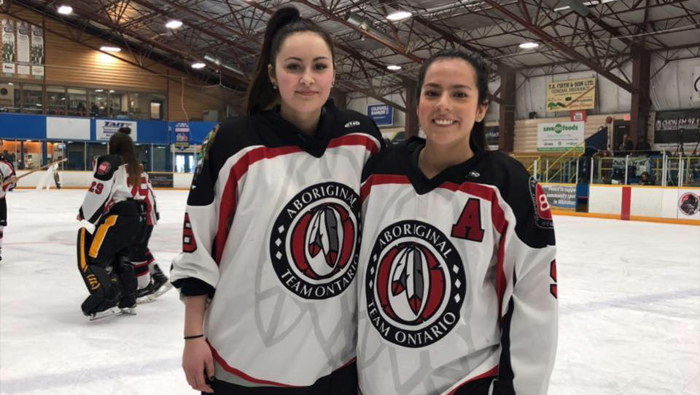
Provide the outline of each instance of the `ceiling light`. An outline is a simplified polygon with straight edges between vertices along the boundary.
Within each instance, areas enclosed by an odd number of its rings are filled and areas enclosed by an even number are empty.
[[[388,64],[387,69],[393,71],[397,71],[402,69],[402,67],[398,65],[389,65]]]
[[[109,93],[115,93],[115,90],[109,90]]]
[[[532,42],[524,42],[526,43],[522,43],[518,46],[522,49],[531,49],[536,48],[540,45],[538,43]]]
[[[407,11],[395,11],[386,16],[386,20],[387,19],[391,21],[398,21],[412,17],[412,13]]]
[[[200,62],[195,62],[197,63],[194,63],[190,66],[194,69],[201,69],[205,67],[206,65],[204,63]]]
[[[95,92],[100,93],[98,92],[103,92],[103,89],[96,89]]]
[[[65,5],[61,5],[58,9],[58,13],[64,15],[69,15],[71,14],[73,10],[71,6]]]
[[[177,29],[179,28],[183,25],[182,21],[178,20],[171,20],[167,22],[165,26],[170,29]]]
[[[122,50],[118,47],[106,46],[102,46],[100,49],[101,51],[106,52],[119,52]]]
[[[562,7],[554,8],[554,10],[552,11],[558,12],[570,9],[570,7],[568,6],[564,6]]]

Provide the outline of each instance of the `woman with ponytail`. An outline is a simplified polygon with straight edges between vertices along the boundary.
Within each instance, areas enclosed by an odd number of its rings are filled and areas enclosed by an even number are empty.
[[[114,307],[118,307],[123,311],[131,312],[136,303],[137,281],[133,265],[128,261],[143,236],[146,224],[145,213],[145,206],[141,197],[132,196],[132,189],[139,190],[141,182],[141,165],[136,157],[134,143],[127,134],[117,132],[109,140],[109,155],[99,157],[95,162],[94,178],[79,210],[78,220],[86,220],[95,225],[95,231],[91,235],[85,227],[79,229],[78,240],[78,265],[90,295],[83,303],[81,307],[84,314],[93,318]]]
[[[188,199],[184,222],[183,252],[174,259],[171,280],[180,291],[185,307],[183,368],[189,384],[198,391],[220,394],[305,394],[332,395],[356,394],[355,340],[356,294],[354,283],[359,247],[360,177],[365,162],[381,148],[381,135],[372,121],[360,113],[336,108],[329,97],[335,78],[333,43],[329,35],[314,23],[301,17],[296,8],[281,8],[268,21],[255,76],[250,86],[246,115],[222,123],[207,137]]]

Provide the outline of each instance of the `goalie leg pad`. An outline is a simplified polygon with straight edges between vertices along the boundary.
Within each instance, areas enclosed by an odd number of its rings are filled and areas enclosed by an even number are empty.
[[[88,256],[88,252],[92,239],[92,235],[88,232],[86,228],[81,228],[78,232],[77,248],[78,262],[78,268],[81,275],[90,294],[81,306],[83,313],[87,315],[106,310],[116,305],[119,299],[120,293],[119,285],[116,278],[111,274],[111,267],[102,263],[92,261]]]

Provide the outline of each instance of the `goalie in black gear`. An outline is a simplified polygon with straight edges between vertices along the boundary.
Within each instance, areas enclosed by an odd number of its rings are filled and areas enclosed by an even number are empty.
[[[127,134],[115,133],[110,140],[109,147],[110,154],[99,158],[95,163],[94,179],[80,208],[78,220],[84,219],[96,226],[93,234],[89,234],[86,228],[80,228],[78,236],[78,266],[90,294],[81,306],[84,314],[90,316],[117,306],[122,309],[132,309],[136,303],[137,281],[134,268],[127,258],[134,254],[134,250],[143,236],[146,224],[146,205],[142,199],[134,199],[131,192],[133,186],[140,187],[140,163],[135,159],[133,142]]]

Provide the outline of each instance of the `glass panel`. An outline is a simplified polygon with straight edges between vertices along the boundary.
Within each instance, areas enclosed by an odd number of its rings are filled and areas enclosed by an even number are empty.
[[[107,101],[108,93],[101,89],[96,89],[90,91],[90,116],[97,117],[103,117],[103,118],[108,116]]]
[[[17,160],[19,156],[20,150],[20,145],[19,141],[13,140],[6,140],[0,139],[1,152],[4,158],[5,158],[11,162],[15,168],[18,168]]]
[[[143,164],[145,171],[151,171],[151,144],[138,144],[137,142],[136,147],[136,156],[139,161]]]
[[[129,96],[130,103],[129,110],[130,117],[135,119],[152,120],[162,120],[164,110],[165,96],[161,94],[147,93],[135,93],[131,92]]]
[[[109,112],[109,117],[114,118],[124,119],[128,119],[128,93],[114,90],[109,90],[108,94],[107,105]]]
[[[5,112],[15,113],[20,111],[20,104],[19,100],[20,96],[20,89],[19,85],[11,82],[0,82],[0,113]]]
[[[42,86],[38,85],[22,84],[22,99],[23,103],[22,110],[23,113],[40,114],[43,112],[43,95]]]
[[[52,115],[66,115],[66,92],[64,87],[47,86],[47,114]]]
[[[67,145],[68,147],[68,160],[65,167],[66,170],[85,170],[84,156],[85,156],[85,142],[73,142],[69,141]]]
[[[90,160],[87,166],[87,170],[94,170],[94,164],[97,159],[101,156],[108,154],[108,145],[105,141],[101,143],[90,143],[88,146],[89,152],[88,150]]]
[[[68,101],[68,115],[79,116],[87,116],[87,95],[85,89],[79,89],[69,88],[67,101]]]
[[[61,160],[66,157],[66,144],[63,142],[56,142],[48,141],[47,144],[47,152],[48,158],[47,158],[49,162],[53,162]],[[59,170],[63,170],[65,167],[65,163],[59,164]]]
[[[153,145],[153,171],[167,171],[166,165],[167,151],[165,145]]]

